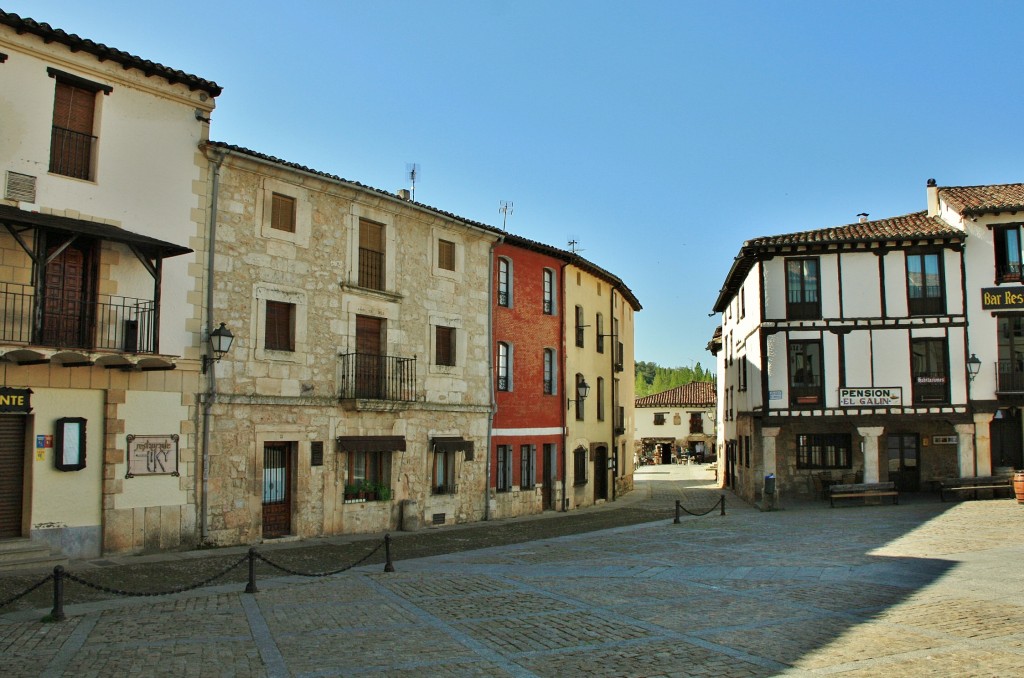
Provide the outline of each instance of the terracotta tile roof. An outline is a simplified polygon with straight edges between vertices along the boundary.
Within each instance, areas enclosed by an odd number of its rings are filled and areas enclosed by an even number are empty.
[[[963,216],[976,215],[991,213],[1024,211],[1024,184],[1011,184],[951,187],[939,187],[939,198]]]
[[[663,392],[642,397],[636,398],[635,403],[636,407],[713,407],[717,403],[715,382],[692,382],[685,385],[676,387]]]
[[[900,216],[839,226],[757,238],[748,241],[745,245],[755,248],[798,244],[836,243],[897,240],[921,238],[964,238],[963,232],[950,226],[937,217],[930,217],[923,211]]]
[[[133,55],[52,27],[48,24],[39,22],[0,10],[0,24],[12,27],[19,33],[29,33],[40,37],[46,42],[55,42],[66,45],[72,51],[80,51],[95,55],[100,61],[109,60],[122,65],[125,69],[134,68],[141,71],[147,76],[160,76],[172,84],[182,83],[192,90],[202,90],[215,97],[221,94],[222,88],[216,83]]]

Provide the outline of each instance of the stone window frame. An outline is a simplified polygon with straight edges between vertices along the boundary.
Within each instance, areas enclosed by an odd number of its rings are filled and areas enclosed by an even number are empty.
[[[311,236],[312,210],[308,189],[276,179],[266,177],[263,182],[260,204],[260,212],[257,218],[258,230],[257,235],[265,239],[284,241],[299,247],[308,248]],[[293,199],[295,203],[294,232],[273,228],[272,223],[274,194]]]
[[[250,336],[254,338],[254,358],[258,360],[278,362],[303,363],[308,349],[307,340],[308,305],[306,292],[302,289],[268,283],[256,283],[253,290],[253,307],[256,311],[253,315]],[[294,351],[282,351],[265,348],[266,318],[266,304],[267,300],[294,304]]]

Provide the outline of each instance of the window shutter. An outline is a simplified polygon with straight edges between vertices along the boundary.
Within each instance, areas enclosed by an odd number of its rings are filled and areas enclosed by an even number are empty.
[[[269,350],[294,351],[294,304],[267,300],[266,305],[265,330],[265,348]]]
[[[455,271],[455,243],[444,240],[439,240],[438,245],[438,266],[442,269],[451,271]]]
[[[272,209],[271,228],[291,233],[295,233],[295,217],[296,207],[295,198],[275,193],[272,196]]]
[[[94,118],[95,102],[95,93],[57,80],[56,85],[53,125],[59,127],[83,134],[92,135]]]

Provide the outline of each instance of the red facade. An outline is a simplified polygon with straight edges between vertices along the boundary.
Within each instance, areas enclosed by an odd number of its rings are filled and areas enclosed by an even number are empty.
[[[493,424],[490,488],[498,493],[544,485],[542,504],[535,509],[555,508],[555,486],[560,488],[563,475],[563,432],[566,402],[561,371],[563,359],[561,279],[564,262],[544,252],[544,247],[514,241],[500,244],[496,249],[494,277],[494,381],[497,409]],[[524,482],[523,472],[533,466],[534,482]],[[535,463],[524,462],[523,455],[535,455]],[[545,271],[548,276],[547,295],[545,291]],[[503,445],[506,452],[498,454]]]

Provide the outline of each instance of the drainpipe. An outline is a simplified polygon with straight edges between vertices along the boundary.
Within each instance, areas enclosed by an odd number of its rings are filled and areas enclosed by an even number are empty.
[[[203,398],[202,428],[203,432],[201,450],[202,472],[202,484],[200,514],[201,536],[203,543],[207,540],[209,534],[208,515],[208,503],[210,463],[211,413],[216,393],[216,374],[212,361],[213,355],[204,355],[203,359],[208,366],[206,373],[208,380],[207,390]],[[205,351],[212,352],[209,339],[213,331],[213,300],[216,233],[219,185],[221,165],[226,154],[222,152],[213,152],[210,160],[213,171],[209,232],[207,248],[206,310]]]
[[[489,251],[488,314],[488,376],[490,400],[490,407],[486,440],[487,447],[485,464],[486,474],[484,493],[484,521],[488,521],[490,517],[489,500],[490,481],[492,468],[492,433],[497,406],[496,401],[494,370],[494,330],[493,326],[494,318],[494,274],[495,252],[497,246],[505,241],[503,235],[491,243]]]
[[[618,395],[616,387],[615,370],[615,361],[617,350],[617,336],[614,331],[616,327],[615,304],[615,298],[619,292],[613,285],[609,294],[610,302],[610,310],[609,317],[612,329],[610,347],[610,383],[612,415],[611,452],[613,460],[613,476],[611,486],[611,500],[616,501],[616,484],[619,473],[618,464],[618,452],[616,438],[616,425],[618,410]],[[607,478],[607,469],[604,470]]]
[[[563,261],[560,272],[559,293],[560,310],[562,319],[561,326],[561,352],[562,368],[561,373],[566,397],[568,400],[569,392],[567,375],[567,351],[566,332],[567,322],[566,313],[565,274],[568,263]],[[568,408],[560,408],[562,415],[563,441],[561,448],[562,466],[562,487],[563,491],[562,506],[562,512],[568,512],[568,497],[566,481],[567,475],[568,418]]]

